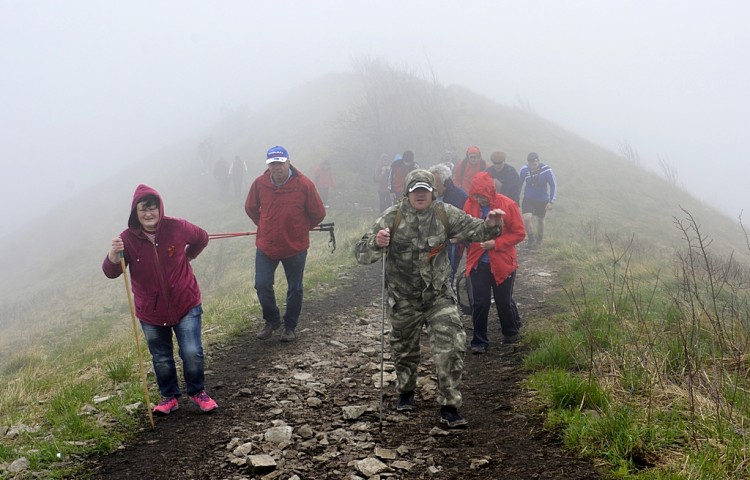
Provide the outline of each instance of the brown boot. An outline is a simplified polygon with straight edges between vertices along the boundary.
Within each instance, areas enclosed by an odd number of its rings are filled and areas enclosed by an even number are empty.
[[[280,326],[279,324],[273,324],[267,322],[263,329],[257,334],[257,338],[261,340],[265,340],[271,337],[273,334]]]
[[[296,339],[296,335],[294,329],[286,327],[285,327],[280,337],[280,341],[283,342],[291,342],[295,340]]]

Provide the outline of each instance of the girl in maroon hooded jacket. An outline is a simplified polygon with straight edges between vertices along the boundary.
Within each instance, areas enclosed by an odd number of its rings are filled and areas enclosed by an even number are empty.
[[[208,244],[208,235],[205,230],[182,219],[165,216],[162,199],[156,190],[145,185],[138,185],[133,196],[127,229],[112,240],[110,250],[102,265],[105,276],[115,279],[122,274],[120,254],[129,267],[136,313],[147,341],[162,399],[154,409],[154,413],[165,415],[179,408],[180,391],[173,352],[173,333],[177,339],[188,397],[204,412],[215,410],[218,405],[204,390],[204,357],[201,338],[201,326],[202,310],[200,289],[190,264]]]
[[[472,315],[473,324],[472,353],[479,354],[486,352],[489,345],[487,330],[489,312],[493,295],[503,334],[503,343],[514,343],[519,340],[520,318],[513,296],[513,287],[517,266],[516,245],[524,240],[525,236],[524,222],[517,205],[513,200],[496,192],[493,178],[486,172],[480,172],[473,178],[468,198],[463,209],[471,215],[478,218],[484,218],[489,210],[500,208],[505,212],[503,231],[499,237],[483,242],[471,243],[467,251],[466,274],[470,277],[473,296]]]

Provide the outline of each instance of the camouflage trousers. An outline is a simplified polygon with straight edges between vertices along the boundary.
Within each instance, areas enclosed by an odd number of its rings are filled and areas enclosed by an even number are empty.
[[[459,387],[462,377],[466,344],[466,335],[454,301],[451,297],[440,295],[434,303],[422,312],[419,305],[406,301],[400,301],[390,307],[391,330],[390,339],[397,378],[397,389],[400,394],[415,390],[417,383],[417,370],[421,359],[420,350],[420,337],[423,326],[427,327],[430,348],[435,363],[438,382],[437,400],[439,405],[461,407],[462,399]]]

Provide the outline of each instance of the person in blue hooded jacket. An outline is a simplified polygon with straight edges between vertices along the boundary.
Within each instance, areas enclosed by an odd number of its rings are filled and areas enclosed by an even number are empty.
[[[532,152],[527,155],[527,165],[523,166],[519,173],[519,186],[522,190],[522,196],[521,209],[527,235],[528,246],[533,247],[541,245],[544,235],[544,224],[546,213],[553,209],[556,199],[557,189],[556,180],[552,170],[549,166],[541,162],[537,153]]]

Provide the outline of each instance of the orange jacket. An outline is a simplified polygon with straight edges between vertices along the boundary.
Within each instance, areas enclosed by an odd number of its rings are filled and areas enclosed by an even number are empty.
[[[313,181],[317,187],[322,188],[336,188],[336,184],[332,169],[330,166],[318,165],[315,169],[313,175]]]
[[[480,194],[490,199],[490,209],[499,208],[506,212],[503,216],[503,225],[502,234],[495,239],[494,248],[487,251],[493,276],[497,285],[501,284],[518,266],[516,251],[516,245],[524,240],[526,234],[523,220],[517,204],[511,199],[496,192],[493,179],[487,172],[481,172],[475,175],[470,190],[470,194],[464,206],[464,211],[473,216],[479,218],[483,217],[481,207],[473,196],[475,194]],[[470,243],[467,251],[466,270],[467,277],[477,265],[484,251],[479,243]]]

